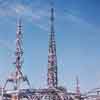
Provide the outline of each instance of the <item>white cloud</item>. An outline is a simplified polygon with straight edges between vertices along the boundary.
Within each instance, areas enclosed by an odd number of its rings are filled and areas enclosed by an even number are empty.
[[[44,20],[45,17],[49,17],[47,16],[48,14],[46,13],[48,13],[46,9],[47,8],[41,8],[43,9],[39,8],[38,8],[34,10],[29,6],[21,4],[22,3],[17,3],[17,2],[13,4],[14,3],[11,4],[10,2],[8,6],[8,2],[5,2],[1,4],[0,7],[0,16],[3,17],[5,16],[6,17],[16,18],[21,16],[22,17],[26,20],[30,20],[35,22],[33,24],[40,28],[41,29],[45,31],[47,31],[47,28],[44,28],[47,26],[40,22],[43,20]],[[7,3],[7,7],[3,7],[5,6],[4,5],[6,6]]]
[[[14,56],[15,48],[15,41],[11,42],[13,41],[5,40],[0,40],[0,48],[3,48],[8,51],[6,52],[7,54],[7,56],[6,56],[10,64],[12,64],[15,60],[15,54]]]
[[[78,14],[74,15],[76,14],[72,13],[76,11],[70,11],[68,12],[64,12],[64,16],[62,16],[61,15],[61,19],[63,17],[64,20],[68,20],[69,21],[73,23],[71,24],[76,24],[77,25],[82,27],[80,28],[87,28],[89,30],[93,30],[91,31],[95,32],[99,31],[100,32],[99,28],[98,28],[92,23],[91,23],[83,17],[81,16],[80,18],[80,14],[76,15]]]
[[[48,32],[48,26],[47,25],[37,24],[36,25],[36,26],[45,31]]]
[[[3,47],[7,49],[11,52],[15,49],[13,49],[14,47],[14,41],[13,43],[9,41],[5,40],[0,40],[0,47]],[[12,45],[11,46],[11,44],[12,44]]]
[[[24,6],[19,4],[20,5],[16,5],[15,9],[14,7],[16,13],[21,13],[25,11],[26,10]]]

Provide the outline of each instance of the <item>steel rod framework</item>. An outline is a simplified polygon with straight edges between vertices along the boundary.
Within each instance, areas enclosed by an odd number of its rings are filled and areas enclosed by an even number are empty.
[[[36,89],[30,88],[30,85],[28,78],[24,75],[22,71],[23,57],[22,37],[22,28],[21,21],[20,19],[17,25],[16,40],[16,51],[15,53],[16,61],[14,62],[15,66],[15,70],[12,74],[11,73],[9,78],[7,78],[6,82],[3,88],[1,89],[0,90],[0,96],[2,96],[2,98],[0,100],[75,100],[73,99],[80,100],[90,100],[88,99],[95,100],[100,100],[100,94],[99,96],[100,89],[98,88],[88,92],[85,94],[81,94],[80,91],[79,82],[78,78],[76,79],[77,83],[76,89],[76,93],[72,93],[67,91],[66,88],[60,87],[58,85],[58,75],[57,70],[58,68],[57,63],[56,46],[55,34],[54,27],[54,8],[52,7],[51,9],[50,24],[49,45],[48,56],[48,67],[47,82],[48,88],[38,89]],[[26,82],[29,87],[29,88],[24,88],[24,89],[20,87],[23,82]],[[12,83],[14,85],[11,85],[12,89],[8,89],[7,86],[8,83]]]
[[[50,32],[51,30],[49,38],[49,46],[48,59],[48,87],[51,88],[56,88],[58,84],[58,80],[57,69],[57,62],[56,49],[55,33],[54,30],[54,9],[52,6],[51,11],[51,15],[50,19],[51,27]]]

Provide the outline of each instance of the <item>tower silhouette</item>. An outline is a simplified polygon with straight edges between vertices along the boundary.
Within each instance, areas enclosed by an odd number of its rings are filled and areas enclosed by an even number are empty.
[[[80,93],[80,89],[79,82],[79,77],[77,75],[76,80],[76,93],[79,97]]]
[[[58,84],[57,68],[57,62],[56,49],[55,33],[54,28],[54,9],[55,8],[51,7],[51,11],[50,24],[50,28],[49,41],[49,46],[48,59],[48,87],[51,88],[56,88]]]
[[[22,82],[26,82],[29,87],[30,87],[30,84],[27,77],[23,74],[22,70],[23,58],[23,54],[22,39],[23,36],[22,35],[22,30],[21,19],[20,19],[17,24],[16,40],[16,46],[15,57],[16,59],[14,63],[15,67],[15,71],[11,73],[9,77],[8,77],[4,86],[4,90],[5,89],[8,83],[12,83],[14,85],[12,85],[14,90],[16,90],[20,89],[20,86]]]

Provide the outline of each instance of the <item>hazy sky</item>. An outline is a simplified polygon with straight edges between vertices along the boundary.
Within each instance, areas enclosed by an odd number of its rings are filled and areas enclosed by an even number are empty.
[[[75,78],[78,74],[80,81],[81,92],[82,91],[86,91],[93,88],[98,87],[100,86],[100,0],[54,0],[55,12],[55,27],[57,46],[58,67],[59,77],[59,85],[66,87],[69,90],[75,90]],[[50,30],[49,25],[50,6],[49,4],[50,0],[0,0],[0,73],[1,85],[6,79],[10,72],[14,69],[14,65],[12,64],[14,61],[15,42],[16,34],[16,22],[19,17],[23,18],[22,19],[23,27],[23,38],[24,56],[24,60],[23,71],[28,77],[32,85],[32,87],[36,88],[45,87],[47,83],[46,84],[47,76],[47,69],[48,41],[48,34]]]

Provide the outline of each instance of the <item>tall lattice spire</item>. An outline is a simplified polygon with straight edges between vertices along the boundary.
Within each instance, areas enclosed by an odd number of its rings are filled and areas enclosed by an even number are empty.
[[[20,88],[21,83],[26,81],[29,86],[30,86],[30,84],[26,76],[25,77],[22,71],[23,58],[23,54],[22,41],[22,30],[21,19],[20,19],[17,24],[16,40],[16,46],[15,57],[16,59],[14,63],[15,67],[15,70],[12,74],[11,72],[10,78],[9,76],[7,80],[4,88],[5,88],[8,82],[12,82],[14,86],[15,91],[16,90]]]
[[[76,80],[76,93],[79,97],[80,93],[80,89],[79,82],[79,77],[77,75]]]
[[[57,62],[56,49],[55,33],[54,30],[54,9],[55,8],[51,7],[51,11],[50,24],[50,29],[49,42],[49,46],[48,59],[48,87],[51,88],[56,88],[58,83],[57,69]]]

